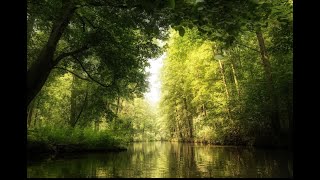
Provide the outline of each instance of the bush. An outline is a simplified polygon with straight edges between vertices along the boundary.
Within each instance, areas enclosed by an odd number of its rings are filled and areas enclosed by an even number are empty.
[[[66,127],[44,126],[46,127],[37,128],[32,130],[28,130],[28,142],[35,142],[44,143],[50,145],[55,145],[59,144],[68,145],[82,145],[88,148],[108,147],[117,146],[123,145],[126,141],[126,139],[118,136],[116,136],[109,131],[105,130],[101,131],[96,131],[91,128],[84,128],[76,127],[74,128]]]

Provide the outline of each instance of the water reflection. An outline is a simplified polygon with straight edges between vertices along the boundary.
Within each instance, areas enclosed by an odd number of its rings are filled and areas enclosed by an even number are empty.
[[[86,154],[60,157],[38,161],[28,162],[27,171],[28,177],[137,177],[135,178],[144,177],[288,177],[292,176],[292,155],[285,151],[276,150],[264,150],[235,147],[222,147],[203,145],[163,142],[133,143],[126,152],[95,154]]]

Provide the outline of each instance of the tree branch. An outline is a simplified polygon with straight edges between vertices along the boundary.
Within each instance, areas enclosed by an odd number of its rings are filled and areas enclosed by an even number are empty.
[[[65,68],[61,67],[54,67],[54,69],[58,69],[66,71],[70,73],[83,80],[85,80],[91,82],[89,79],[82,77],[79,75]]]
[[[82,47],[73,51],[65,53],[60,54],[53,62],[54,62],[54,66],[58,64],[62,59],[67,57],[70,56],[77,54],[86,50],[90,48],[86,45]]]
[[[85,68],[82,63],[77,57],[73,55],[72,57],[79,63],[81,67],[92,81],[93,81],[106,88],[109,88],[113,85],[106,85],[94,79],[88,72]]]

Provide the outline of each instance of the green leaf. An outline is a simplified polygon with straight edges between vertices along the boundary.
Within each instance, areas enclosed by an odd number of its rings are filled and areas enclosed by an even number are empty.
[[[219,37],[223,37],[224,36],[220,33],[215,33],[215,35]]]
[[[223,59],[223,56],[218,54],[219,55],[215,55],[214,58],[215,59],[219,60]]]

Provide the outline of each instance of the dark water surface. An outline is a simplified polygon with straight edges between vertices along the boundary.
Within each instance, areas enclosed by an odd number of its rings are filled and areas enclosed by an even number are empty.
[[[68,155],[62,158],[57,157],[34,161],[28,161],[27,170],[27,177],[132,177],[136,178],[145,177],[161,177],[165,178],[170,177],[248,177],[292,177],[293,172],[292,167],[292,153],[282,150],[267,150],[251,148],[206,145],[170,142],[143,142],[130,144],[127,151],[114,153],[97,153]]]

